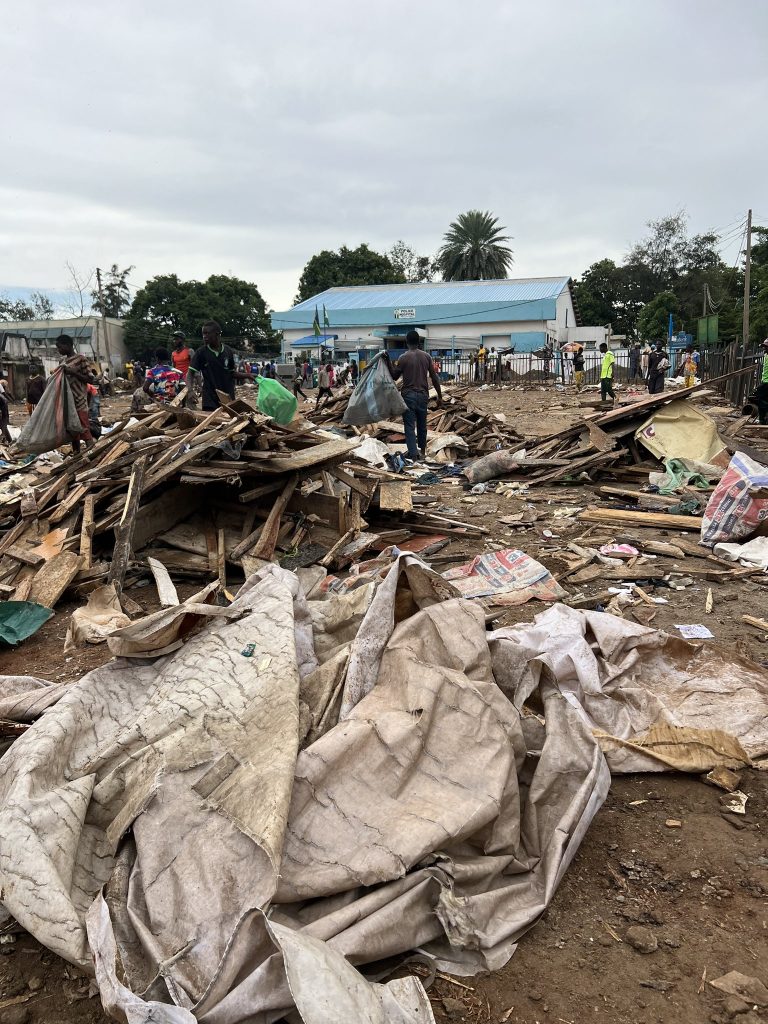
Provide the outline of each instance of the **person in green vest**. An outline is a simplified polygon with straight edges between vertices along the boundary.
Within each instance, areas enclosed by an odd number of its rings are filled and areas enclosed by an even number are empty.
[[[600,376],[601,401],[606,402],[609,396],[613,402],[615,399],[615,393],[613,389],[613,375],[615,360],[615,355],[608,350],[607,344],[604,341],[599,347],[602,357]]]

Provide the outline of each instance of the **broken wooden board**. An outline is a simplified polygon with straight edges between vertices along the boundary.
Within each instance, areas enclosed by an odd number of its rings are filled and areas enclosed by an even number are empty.
[[[591,522],[604,522],[628,525],[654,527],[683,530],[700,532],[702,525],[702,517],[689,516],[658,512],[649,512],[593,507],[589,507],[578,514],[577,518],[582,521]]]
[[[4,552],[4,557],[13,559],[13,560],[22,564],[35,567],[43,563],[46,560],[40,554],[28,549],[23,548],[19,545],[13,545]]]
[[[595,423],[591,421],[586,421],[586,425],[590,440],[592,444],[598,451],[603,452],[610,451],[614,449],[616,445],[616,439],[604,431]]]
[[[341,439],[327,441],[287,455],[276,455],[264,460],[259,463],[259,469],[264,472],[273,473],[280,473],[297,471],[320,465],[331,460],[342,460],[362,443],[357,439],[346,440]]]
[[[382,510],[394,510],[409,511],[413,509],[412,492],[412,484],[410,480],[402,480],[396,481],[382,480],[379,485],[379,505]]]
[[[84,559],[80,555],[70,551],[61,551],[45,563],[32,579],[26,599],[49,608],[54,608],[59,599],[83,566]]]
[[[286,482],[282,491],[272,506],[262,531],[255,545],[251,551],[241,551],[240,554],[250,553],[253,558],[271,559],[276,545],[280,529],[281,519],[284,511],[298,484],[298,473],[293,473]]]
[[[294,493],[286,508],[288,512],[300,512],[308,516],[314,514],[325,524],[338,535],[347,531],[347,524],[346,499],[341,496],[333,497],[316,492],[306,496],[299,493]]]
[[[170,488],[162,495],[140,507],[136,516],[133,540],[134,550],[139,550],[157,536],[166,532],[198,510],[203,499],[200,491],[192,485],[179,485]]]
[[[176,606],[180,603],[177,592],[166,567],[158,558],[148,557],[147,561],[153,576],[156,586],[161,607],[171,607]]]

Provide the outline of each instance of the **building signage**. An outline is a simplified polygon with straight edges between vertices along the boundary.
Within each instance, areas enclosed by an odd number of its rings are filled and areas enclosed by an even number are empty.
[[[394,310],[394,317],[399,320],[410,319],[415,319],[416,315],[416,308],[398,308]]]

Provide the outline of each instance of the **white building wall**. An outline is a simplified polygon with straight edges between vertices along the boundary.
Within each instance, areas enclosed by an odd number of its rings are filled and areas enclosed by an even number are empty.
[[[603,326],[582,326],[568,328],[567,337],[568,343],[577,343],[582,345],[586,348],[597,348],[603,342],[609,343],[609,332],[607,328]]]
[[[508,321],[485,323],[453,323],[427,324],[426,329],[426,343],[429,347],[449,350],[454,347],[458,350],[470,350],[478,348],[484,339],[486,345],[498,348],[505,348],[515,344],[514,334],[547,333],[547,322],[542,320]],[[384,343],[381,339],[371,338],[371,328],[366,326],[353,327],[331,328],[330,333],[339,335],[334,347],[337,352],[353,351],[357,348],[371,348]],[[284,351],[293,351],[293,345],[308,336],[306,329],[284,330]],[[306,347],[306,343],[297,347],[295,353]]]

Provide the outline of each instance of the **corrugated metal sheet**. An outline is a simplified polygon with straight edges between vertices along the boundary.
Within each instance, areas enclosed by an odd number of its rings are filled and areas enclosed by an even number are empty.
[[[322,316],[322,305],[328,310],[342,310],[424,306],[453,305],[487,303],[523,302],[556,298],[567,285],[569,277],[561,277],[490,281],[450,282],[343,287],[332,288],[295,306],[290,312],[314,311],[316,304]],[[289,311],[273,314],[282,317]]]

